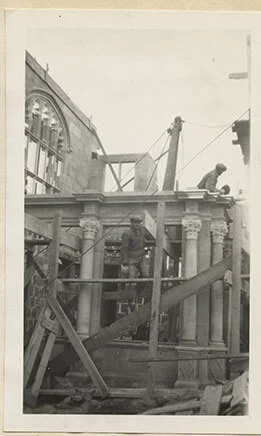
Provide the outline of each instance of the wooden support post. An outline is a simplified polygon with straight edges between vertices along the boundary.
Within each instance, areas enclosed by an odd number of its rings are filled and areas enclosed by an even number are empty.
[[[230,352],[237,355],[240,351],[240,300],[241,278],[241,212],[240,205],[236,204],[233,208],[233,249],[232,254],[233,258],[232,265],[232,283],[231,306],[231,321]]]
[[[173,125],[171,140],[168,153],[168,157],[163,186],[163,191],[166,190],[173,190],[174,188],[175,182],[176,170],[178,151],[179,138],[180,132],[182,128],[182,122],[181,117],[176,117],[174,121],[174,127]]]
[[[116,182],[118,189],[118,191],[122,191],[122,188],[119,180],[117,176],[105,150],[97,133],[96,130],[93,129],[92,131],[98,142],[99,146],[103,153],[105,158],[106,162],[108,165],[110,169],[114,179]]]
[[[222,385],[219,385],[215,386],[206,386],[203,397],[201,402],[200,415],[218,415],[219,413],[221,403],[222,391]]]
[[[200,273],[194,277],[175,287],[171,288],[162,295],[160,306],[160,310],[165,310],[194,294],[198,293],[217,280],[223,278],[227,269],[231,268],[232,260],[230,256],[225,259]],[[104,328],[94,335],[83,341],[84,346],[90,351],[103,347],[112,340],[133,329],[144,322],[150,317],[151,309],[151,304],[150,301],[135,311],[111,324],[110,326]],[[77,359],[77,355],[72,349],[68,349],[56,358],[51,361],[52,373],[57,373],[61,372]]]
[[[106,396],[108,392],[108,388],[107,386],[88,353],[77,334],[71,325],[67,317],[59,304],[56,299],[51,294],[47,296],[47,301],[50,307],[55,314],[62,327],[87,371],[92,379],[96,387],[102,396],[102,398]]]
[[[157,243],[155,253],[154,265],[153,286],[151,304],[150,330],[149,347],[149,354],[150,358],[156,358],[157,354],[158,344],[159,322],[160,305],[161,291],[161,278],[163,258],[163,246],[164,226],[165,206],[165,202],[159,202],[157,212],[157,226],[156,241]],[[153,394],[155,386],[156,376],[156,369],[154,363],[150,363],[149,368],[147,384],[147,390],[149,397]]]
[[[31,392],[25,400],[26,404],[34,406],[38,397],[39,393],[42,383],[46,370],[53,348],[57,334],[60,329],[59,322],[55,319],[53,328],[56,329],[56,333],[50,332],[39,364],[34,382],[32,386]]]
[[[55,279],[56,279],[58,275],[59,261],[59,256],[61,236],[61,230],[62,216],[60,211],[58,211],[55,215],[53,225],[53,235],[49,250],[49,279],[50,283],[49,288],[49,292],[54,295],[55,295],[56,289]]]
[[[41,324],[44,315],[46,311],[46,306],[44,306],[38,319],[24,356],[24,386],[25,388],[28,382],[38,353],[44,333],[45,329]]]
[[[36,326],[29,343],[25,354],[24,365],[24,387],[26,387],[34,365],[43,337],[45,331],[45,327],[42,324],[44,317],[49,319],[50,311],[45,304],[38,319]],[[56,296],[56,285],[55,283],[58,272],[58,264],[60,244],[61,226],[61,214],[59,211],[55,216],[53,226],[53,238],[49,250],[49,261],[50,281],[49,292]],[[36,376],[33,386],[33,390],[31,393],[30,403],[34,404],[37,398],[45,372],[51,353],[56,334],[50,333]],[[34,259],[30,258],[42,278],[46,278],[44,274]]]

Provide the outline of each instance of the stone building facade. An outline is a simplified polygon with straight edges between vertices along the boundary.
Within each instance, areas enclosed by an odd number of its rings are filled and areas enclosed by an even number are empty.
[[[26,51],[25,87],[26,91],[25,112],[25,162],[26,194],[33,194],[69,194],[73,192],[84,192],[87,187],[92,156],[96,156],[99,145],[96,129],[92,123],[69,98],[66,94],[30,54]]]
[[[26,51],[25,63],[25,171],[25,192],[26,196],[34,194],[43,195],[48,194],[65,195],[77,192],[85,192],[92,176],[91,167],[93,162],[92,158],[96,159],[99,146],[99,139],[95,127],[37,61]],[[34,274],[25,289],[24,304],[25,315],[24,320],[25,334],[32,328],[40,312],[44,298],[42,280],[38,274]],[[40,247],[34,249],[34,256],[41,267],[47,274],[48,266],[48,250],[44,250]],[[61,267],[71,262],[77,258],[77,253],[60,252]],[[70,270],[70,274],[75,274],[71,269],[74,268],[77,275],[77,262]],[[24,238],[29,239],[35,237],[27,232]],[[29,262],[25,261],[25,272]]]

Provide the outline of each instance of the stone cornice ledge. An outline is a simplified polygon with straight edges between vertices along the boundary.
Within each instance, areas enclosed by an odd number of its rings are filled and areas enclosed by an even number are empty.
[[[41,195],[27,194],[25,197],[25,206],[38,205],[45,205],[72,204],[76,204],[76,201],[73,195],[55,194],[48,194]]]
[[[101,192],[94,190],[89,190],[82,193],[77,193],[69,195],[65,194],[34,195],[30,194],[25,196],[25,206],[36,205],[44,205],[73,204],[91,202],[96,202],[103,204],[120,203],[154,203],[161,200],[170,203],[176,203],[182,201],[193,200],[197,200],[201,202],[207,202],[230,207],[236,202],[233,197],[221,196],[210,194],[204,190],[176,191],[158,191],[154,194],[151,194],[146,191],[120,192]]]

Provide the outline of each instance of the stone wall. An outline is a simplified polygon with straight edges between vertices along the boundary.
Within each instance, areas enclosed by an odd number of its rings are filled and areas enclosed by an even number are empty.
[[[69,131],[70,145],[71,152],[66,154],[63,171],[60,182],[60,189],[62,193],[71,193],[82,192],[87,189],[92,161],[91,157],[93,152],[97,152],[98,142],[95,133],[95,129],[90,121],[76,106],[65,93],[28,52],[26,54],[26,79],[25,88],[27,97],[33,92],[41,91],[51,96],[61,111],[65,119]]]

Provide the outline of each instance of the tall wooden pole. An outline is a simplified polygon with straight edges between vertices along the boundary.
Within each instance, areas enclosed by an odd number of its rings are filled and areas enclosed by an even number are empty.
[[[174,190],[175,183],[176,169],[177,165],[178,149],[180,132],[182,129],[182,121],[180,116],[179,116],[174,119],[174,124],[171,135],[171,139],[169,148],[168,157],[165,175],[163,186],[163,190]]]
[[[163,250],[164,228],[165,202],[158,202],[157,219],[157,232],[156,237],[157,243],[155,253],[154,265],[153,286],[151,305],[150,329],[149,348],[149,357],[153,359],[157,357],[159,327],[160,302],[161,296],[161,277],[163,258]],[[154,363],[150,363],[149,368],[147,384],[147,392],[150,397],[153,394],[155,385],[156,377],[156,369]]]
[[[240,204],[234,205],[233,222],[233,249],[232,272],[232,283],[231,306],[231,320],[230,343],[230,352],[236,354],[240,353],[240,302],[241,280],[241,213]]]

